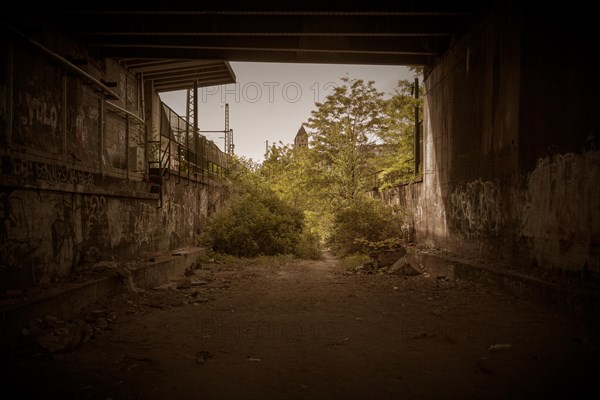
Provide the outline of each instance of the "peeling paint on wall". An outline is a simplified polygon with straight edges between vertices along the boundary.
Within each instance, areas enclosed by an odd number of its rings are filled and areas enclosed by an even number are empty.
[[[531,251],[537,263],[556,267],[561,269],[580,270],[585,268],[590,272],[600,275],[600,185],[598,181],[600,174],[600,151],[589,151],[582,154],[566,154],[540,159],[536,168],[529,174],[523,198],[524,202],[520,207],[520,225],[523,229],[519,234],[528,239],[531,244]]]

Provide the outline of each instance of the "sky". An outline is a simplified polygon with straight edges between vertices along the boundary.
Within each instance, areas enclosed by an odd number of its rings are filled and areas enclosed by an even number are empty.
[[[335,86],[341,84],[340,78],[345,76],[358,79],[373,80],[377,89],[391,95],[400,79],[414,79],[414,74],[403,66],[380,66],[360,65],[230,62],[236,77],[236,83],[232,84],[208,87],[199,89],[199,127],[201,131],[214,131],[225,130],[225,103],[229,104],[229,126],[233,131],[234,153],[261,163],[264,159],[267,140],[269,145],[276,143],[291,144],[300,126],[308,121],[316,101],[322,102]],[[181,116],[186,116],[186,91],[173,91],[160,93],[161,100]],[[205,133],[206,138],[213,140],[223,151],[224,140],[222,133]]]

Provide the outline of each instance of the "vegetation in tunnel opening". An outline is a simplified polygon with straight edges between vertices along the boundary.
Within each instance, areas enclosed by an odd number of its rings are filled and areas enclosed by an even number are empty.
[[[420,100],[414,99],[414,85],[408,81],[399,81],[397,91],[388,99],[374,87],[374,82],[358,79],[342,78],[342,83],[321,103],[316,104],[306,125],[310,145],[298,147],[281,143],[271,145],[261,165],[239,157],[231,177],[231,200],[228,207],[210,218],[204,237],[208,246],[217,252],[243,257],[254,257],[262,255],[293,254],[303,258],[320,258],[322,248],[329,248],[341,257],[397,247],[411,238],[404,210],[400,207],[391,207],[369,196],[373,192],[415,179],[413,148],[415,107],[421,107]]]
[[[417,179],[414,170],[414,123],[415,107],[422,107],[422,101],[414,98],[414,84],[408,81],[400,81],[394,94],[388,99],[374,87],[374,82],[359,79],[341,78],[343,84],[335,89],[322,103],[316,103],[310,118],[305,126],[309,135],[309,147],[298,147],[281,143],[273,144],[265,155],[265,160],[257,170],[280,197],[304,210],[306,224],[311,232],[319,237],[322,244],[341,256],[374,249],[393,248],[410,239],[407,228],[405,211],[399,207],[392,208],[368,196],[373,190],[378,191]]]
[[[293,254],[303,258],[314,258],[320,256],[319,244],[311,232],[305,229],[303,210],[290,204],[276,194],[255,170],[255,166],[246,160],[237,158],[233,166],[229,184],[230,190],[230,200],[228,206],[210,217],[201,239],[204,245],[216,252],[239,257],[251,257]]]
[[[346,256],[354,254],[364,254],[374,250],[390,249],[399,246],[404,241],[401,235],[403,222],[401,215],[395,212],[393,208],[386,205],[378,200],[363,196],[344,206],[334,212],[334,223],[329,242],[332,249],[338,256]]]

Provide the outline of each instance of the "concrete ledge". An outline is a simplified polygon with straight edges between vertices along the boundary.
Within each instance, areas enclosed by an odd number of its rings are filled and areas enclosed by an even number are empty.
[[[423,252],[419,254],[426,268],[432,277],[444,276],[453,280],[470,280],[511,294],[518,297],[546,303],[575,315],[586,322],[595,325],[600,324],[600,293],[585,286],[585,282],[578,284],[567,282],[552,282],[512,271],[494,269],[466,260]]]
[[[194,247],[175,250],[171,253],[171,257],[167,259],[148,263],[141,267],[135,269],[131,271],[131,277],[136,288],[146,289],[158,286],[166,282],[175,276],[183,273],[189,267],[197,261],[205,252],[204,248]]]
[[[52,315],[63,320],[68,320],[84,307],[112,294],[122,288],[122,280],[117,274],[92,281],[76,284],[61,289],[29,302],[6,307],[0,310],[0,332],[2,336],[2,342],[9,340],[19,333],[22,328],[27,326],[30,321],[48,315]]]
[[[3,345],[17,335],[23,327],[27,326],[30,321],[47,315],[51,315],[63,320],[70,320],[85,307],[126,288],[123,277],[112,271],[109,275],[92,281],[68,285],[60,288],[52,288],[37,298],[26,303],[8,304],[0,309],[0,329],[1,341]],[[144,264],[130,272],[133,285],[137,288],[146,289],[160,285],[181,274],[198,260],[205,252],[203,248],[191,247],[172,251],[167,258]]]

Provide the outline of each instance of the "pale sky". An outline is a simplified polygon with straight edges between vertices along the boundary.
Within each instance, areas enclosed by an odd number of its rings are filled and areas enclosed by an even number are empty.
[[[377,89],[386,93],[392,93],[397,85],[397,81],[403,79],[413,80],[415,75],[404,66],[383,66],[273,63],[230,62],[237,79],[237,83],[199,89],[199,130],[224,130],[225,118],[225,103],[229,104],[229,126],[233,131],[234,153],[261,163],[264,159],[266,140],[270,144],[281,141],[285,144],[291,144],[301,124],[306,122],[315,108],[315,101],[323,101],[336,85],[341,84],[340,78],[344,76],[358,79],[373,80]],[[160,97],[165,103],[181,116],[186,115],[186,91],[161,92]],[[213,141],[223,150],[224,141],[222,133],[204,134]]]

